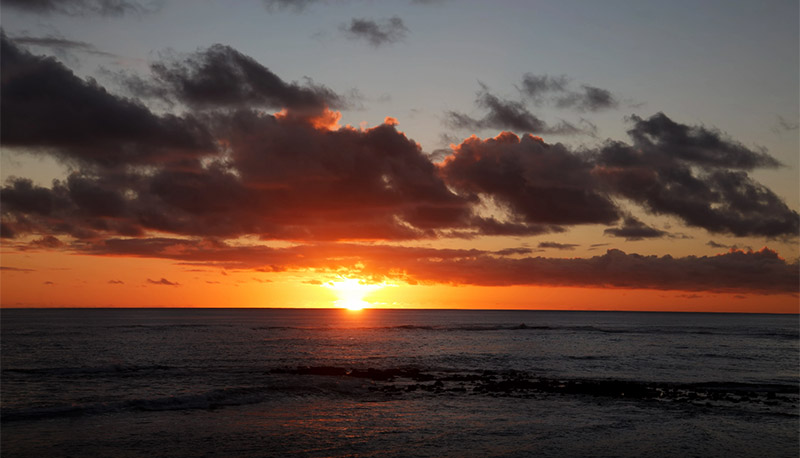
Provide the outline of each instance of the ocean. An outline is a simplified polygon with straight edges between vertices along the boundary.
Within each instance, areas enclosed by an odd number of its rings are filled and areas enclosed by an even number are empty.
[[[2,309],[0,315],[2,377],[0,381],[0,451],[3,457],[349,457],[708,456],[797,457],[800,452],[800,322],[797,315],[593,312],[420,310],[194,309]]]

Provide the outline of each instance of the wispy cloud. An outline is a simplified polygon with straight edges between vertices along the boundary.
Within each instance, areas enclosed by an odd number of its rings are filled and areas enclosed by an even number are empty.
[[[401,18],[394,16],[387,19],[377,20],[362,18],[353,18],[349,24],[345,24],[341,26],[341,30],[350,38],[354,39],[365,40],[375,47],[394,43],[403,39],[406,35],[408,30]]]
[[[72,16],[121,16],[129,14],[138,15],[157,12],[163,6],[164,0],[137,1],[133,0],[4,0],[3,6],[38,14],[62,14]]]
[[[149,278],[147,279],[147,283],[156,285],[175,286],[180,286],[180,284],[176,282],[172,282],[162,277],[160,280],[153,280]]]

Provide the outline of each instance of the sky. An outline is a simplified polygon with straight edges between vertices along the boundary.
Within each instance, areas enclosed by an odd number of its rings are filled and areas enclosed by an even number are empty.
[[[800,61],[798,1],[484,1],[252,0],[229,2],[198,0],[2,0],[1,9],[0,168],[0,306],[9,307],[324,307],[540,309],[798,313]]]

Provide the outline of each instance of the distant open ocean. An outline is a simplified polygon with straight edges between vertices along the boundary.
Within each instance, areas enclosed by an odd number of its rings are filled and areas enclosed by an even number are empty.
[[[510,311],[215,309],[1,309],[0,451],[3,457],[154,457],[193,456],[220,457],[346,457],[710,456],[797,457],[800,452],[800,322],[797,315]]]

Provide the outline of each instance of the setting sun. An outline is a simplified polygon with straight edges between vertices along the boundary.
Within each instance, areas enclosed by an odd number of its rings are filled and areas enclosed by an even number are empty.
[[[341,280],[328,282],[324,286],[334,291],[338,298],[335,303],[337,307],[344,308],[351,310],[360,310],[371,305],[363,298],[371,292],[384,286],[380,284],[369,284],[361,280],[353,278],[342,278]]]

